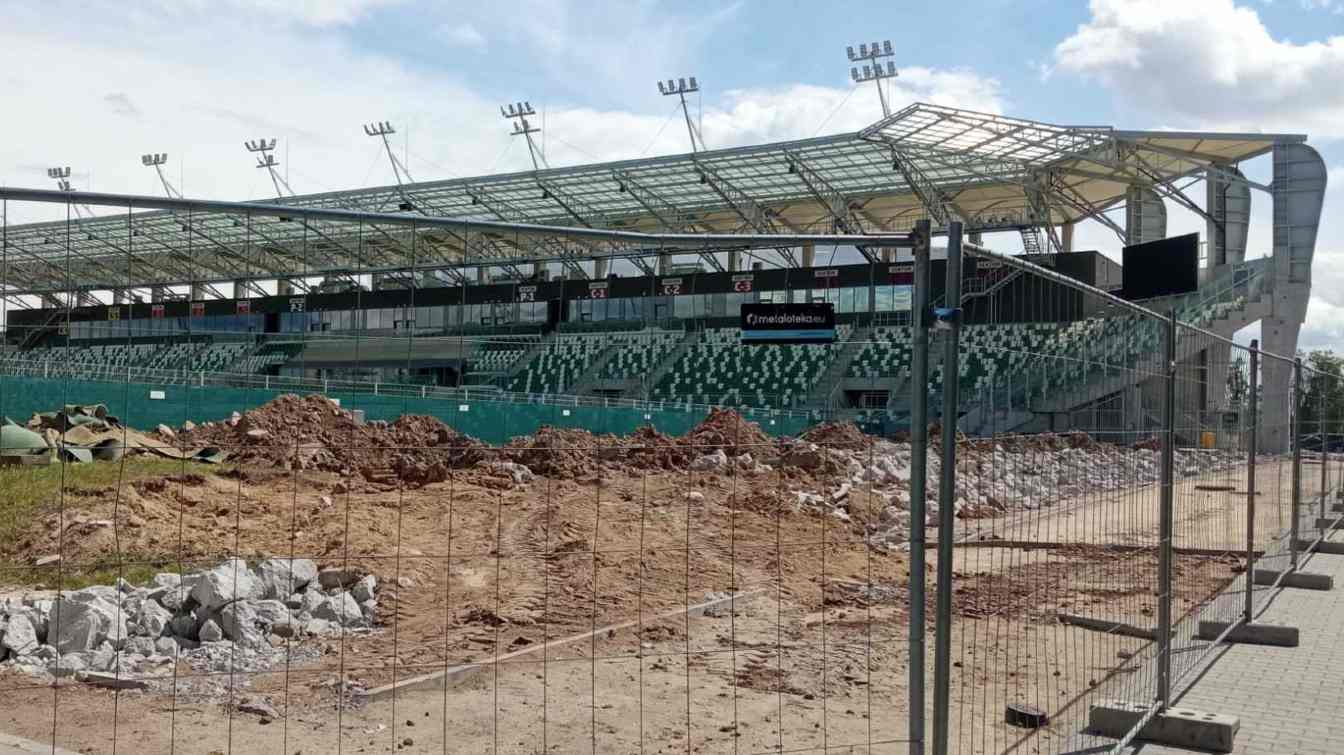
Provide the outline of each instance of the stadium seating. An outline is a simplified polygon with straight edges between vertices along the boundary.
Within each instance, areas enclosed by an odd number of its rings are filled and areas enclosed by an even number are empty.
[[[472,371],[482,373],[503,373],[509,371],[539,340],[538,337],[503,340],[491,340],[478,344],[472,358]]]
[[[599,378],[611,380],[620,380],[646,378],[676,345],[683,334],[661,331],[653,331],[648,333],[630,334],[614,336],[616,350],[610,360],[605,363],[599,373]]]
[[[529,364],[505,383],[505,390],[513,392],[536,393],[563,393],[572,388],[598,357],[607,344],[606,337],[598,335],[587,336],[557,337],[549,342]]]
[[[692,345],[654,388],[652,395],[658,399],[739,406],[783,407],[795,406],[807,397],[812,387],[842,346],[838,345],[788,345],[784,344],[756,345],[748,349],[739,348],[740,332],[732,327],[704,330],[698,342]],[[842,325],[837,330],[838,342],[848,337],[850,327]]]

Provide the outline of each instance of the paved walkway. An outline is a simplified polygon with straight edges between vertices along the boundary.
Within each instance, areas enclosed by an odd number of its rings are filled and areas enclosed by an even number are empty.
[[[1340,755],[1344,748],[1344,664],[1344,555],[1312,554],[1304,563],[1301,570],[1333,575],[1335,588],[1329,592],[1283,589],[1268,602],[1256,620],[1263,623],[1299,626],[1302,644],[1296,648],[1237,645],[1225,646],[1175,703],[1183,707],[1239,716],[1241,724],[1233,752],[1257,755]],[[1144,744],[1130,751],[1142,755],[1188,755],[1189,751]],[[1344,542],[1344,534],[1336,533],[1330,539]]]

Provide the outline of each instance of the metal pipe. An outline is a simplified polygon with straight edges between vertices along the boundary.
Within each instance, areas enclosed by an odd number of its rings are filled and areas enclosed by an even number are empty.
[[[1301,491],[1302,482],[1301,469],[1301,412],[1303,404],[1302,397],[1302,359],[1297,357],[1294,361],[1294,383],[1292,424],[1293,444],[1291,510],[1290,554],[1290,570],[1296,571],[1299,564],[1299,542]]]
[[[1245,592],[1243,619],[1244,623],[1249,624],[1253,621],[1253,599],[1254,573],[1256,557],[1254,548],[1255,528],[1257,440],[1258,420],[1258,385],[1259,359],[1258,340],[1252,340],[1250,345],[1248,410],[1249,418],[1247,445],[1247,455],[1248,463],[1246,479],[1247,491]]]
[[[930,269],[929,237],[930,221],[926,219],[916,222],[913,269],[911,371],[911,402],[910,547],[909,686],[908,716],[909,716],[910,755],[923,755],[925,731],[925,610],[926,484],[928,437],[927,402],[929,341],[926,311],[929,299]]]
[[[1171,704],[1171,647],[1172,603],[1174,598],[1172,565],[1173,553],[1174,493],[1174,469],[1176,382],[1176,343],[1177,321],[1174,309],[1168,316],[1164,340],[1166,361],[1164,381],[1163,430],[1161,437],[1161,466],[1158,581],[1159,589],[1157,641],[1158,645],[1157,701],[1164,709]]]
[[[945,331],[943,340],[944,352],[942,371],[942,419],[941,423],[942,457],[940,474],[935,647],[934,753],[944,755],[948,751],[950,700],[950,668],[953,562],[953,529],[955,524],[956,448],[959,376],[958,360],[961,281],[962,225],[958,222],[949,223],[946,268],[945,301],[953,311],[940,315],[937,326]]]

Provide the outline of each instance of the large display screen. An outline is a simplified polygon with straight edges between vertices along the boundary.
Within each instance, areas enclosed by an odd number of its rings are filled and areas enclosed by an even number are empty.
[[[1140,300],[1186,293],[1196,291],[1198,283],[1199,234],[1193,233],[1124,247],[1122,255],[1122,285],[1123,297],[1130,300]]]

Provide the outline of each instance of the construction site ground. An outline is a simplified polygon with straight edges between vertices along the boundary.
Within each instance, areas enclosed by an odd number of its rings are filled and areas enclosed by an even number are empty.
[[[380,599],[379,631],[325,640],[320,661],[231,676],[230,700],[192,696],[188,668],[177,669],[184,692],[176,696],[96,689],[68,679],[52,686],[16,672],[0,675],[0,730],[78,752],[655,752],[906,751],[909,552],[866,545],[863,518],[875,520],[885,501],[856,499],[851,521],[793,505],[798,489],[832,490],[825,478],[781,472],[639,471],[596,462],[589,471],[511,484],[476,467],[415,487],[360,482],[337,472],[210,468],[184,462],[182,471],[90,494],[67,494],[59,515],[64,523],[117,521],[61,538],[48,519],[36,519],[5,556],[23,564],[61,547],[62,560],[13,578],[15,585],[54,584],[58,566],[122,558],[203,569],[227,554],[304,557],[375,574],[396,593]],[[1158,487],[1106,491],[995,517],[958,520],[952,651],[953,750],[998,753],[1028,732],[1003,724],[1005,702],[1030,703],[1051,713],[1053,722],[1027,743],[1025,752],[1051,752],[1075,731],[1076,714],[1093,690],[1143,684],[1142,640],[1060,624],[1061,612],[1150,627],[1154,622]],[[1176,613],[1224,589],[1241,569],[1246,499],[1242,469],[1179,480],[1176,489]],[[1287,527],[1288,466],[1268,458],[1257,465],[1258,532],[1268,544]],[[340,680],[364,690],[475,661],[486,665],[443,689],[419,689],[369,701],[343,690]],[[737,608],[690,618],[684,607],[736,592]],[[243,696],[268,698],[279,714],[273,719],[235,710]],[[589,637],[494,665],[493,658],[582,633]],[[934,608],[933,550],[925,577],[930,617]],[[926,665],[931,693],[933,636],[929,631]]]

